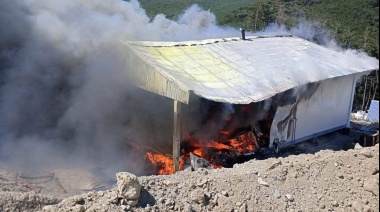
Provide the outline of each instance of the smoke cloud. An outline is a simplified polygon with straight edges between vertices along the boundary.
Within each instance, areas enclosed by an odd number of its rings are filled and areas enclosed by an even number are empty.
[[[167,99],[155,96],[130,86],[124,68],[125,58],[121,58],[117,51],[119,40],[175,41],[214,38],[235,37],[239,36],[239,30],[217,26],[215,16],[196,5],[189,8],[180,15],[177,21],[170,20],[161,14],[151,20],[137,1],[104,0],[1,0],[0,5],[0,90],[0,159],[17,167],[34,169],[39,167],[66,164],[80,164],[110,167],[111,171],[133,168],[128,162],[128,146],[122,145],[124,141],[157,143],[164,140],[170,150],[172,126],[172,102]],[[290,30],[274,25],[259,33],[273,33],[288,32],[310,40],[315,39],[315,33],[305,33],[310,27],[306,24]],[[365,66],[369,57],[364,54],[351,51],[345,51],[350,66],[359,64]],[[318,42],[330,47],[337,47],[336,43],[321,38]],[[227,105],[223,113],[233,113],[232,107]],[[365,60],[357,62],[350,59],[359,56]],[[198,107],[187,109],[195,112]],[[370,58],[371,62],[379,62]],[[111,172],[112,179],[115,174]]]
[[[128,167],[128,148],[122,143],[127,140],[137,142],[149,140],[153,143],[170,137],[172,123],[167,121],[171,114],[163,109],[172,108],[171,104],[128,85],[124,68],[125,59],[120,57],[117,51],[118,41],[123,40],[168,40],[173,41],[238,36],[238,30],[230,28],[222,28],[216,25],[215,16],[195,5],[189,8],[175,21],[169,20],[163,15],[158,15],[152,20],[148,17],[138,1],[104,0],[87,1],[79,0],[5,0],[0,2],[0,89],[0,159],[16,167],[33,169],[50,165],[55,166],[61,164],[83,164],[124,169]]]
[[[322,25],[317,22],[313,22],[302,20],[300,20],[298,24],[288,30],[284,25],[279,25],[276,23],[269,24],[266,28],[256,33],[257,35],[278,34],[290,34],[310,41],[323,46],[334,51],[339,52],[343,55],[337,62],[340,63],[341,67],[346,67],[349,69],[355,69],[362,70],[364,69],[371,70],[375,67],[379,67],[379,63],[378,59],[371,57],[361,50],[347,49],[342,48],[333,38],[328,30],[322,27]],[[300,86],[292,89],[292,95],[294,96],[298,94],[304,95],[308,93],[309,87],[313,87],[313,84],[306,85],[309,83],[316,81],[311,79],[315,79],[328,77],[324,71],[319,71],[324,69],[324,67],[314,61],[312,61],[305,55],[301,55],[297,63],[291,62],[285,67],[291,71],[288,72],[292,74],[292,70],[298,69],[306,72],[304,76],[297,75],[295,74],[291,76],[292,80],[297,81],[301,84],[305,84],[304,86]],[[357,74],[357,82],[359,82],[362,76],[368,75],[368,72],[362,72],[361,74]],[[272,104],[273,98],[266,100],[268,104]]]
[[[256,33],[260,35],[265,34],[291,34],[318,44],[324,46],[329,49],[342,53],[345,56],[339,61],[343,67],[347,67],[352,69],[366,69],[371,70],[372,67],[379,67],[379,62],[376,58],[368,56],[369,55],[360,50],[346,49],[342,48],[333,38],[328,30],[324,28],[317,22],[300,21],[297,25],[289,29],[282,25],[279,25],[275,23],[270,24],[268,27],[261,31]],[[309,68],[317,68],[319,64],[307,64],[313,62],[300,59],[306,63],[304,64],[301,63],[302,69]],[[292,64],[289,65],[292,66]]]

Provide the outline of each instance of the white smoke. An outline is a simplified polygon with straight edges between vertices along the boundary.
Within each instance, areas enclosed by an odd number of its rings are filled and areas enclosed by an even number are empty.
[[[370,56],[364,52],[360,50],[346,49],[342,48],[333,38],[329,31],[321,26],[318,22],[313,22],[301,21],[295,26],[289,29],[282,25],[279,25],[275,23],[268,25],[268,27],[261,31],[256,33],[260,35],[265,34],[291,34],[296,36],[313,42],[326,47],[327,48],[341,53],[345,56],[339,61],[343,67],[347,67],[351,69],[366,69],[371,70],[372,67],[379,67],[379,61],[375,58]],[[313,67],[308,64],[305,64],[306,67]],[[305,60],[306,63],[311,62]]]
[[[334,40],[329,31],[323,27],[317,22],[300,21],[297,25],[289,29],[284,26],[273,23],[261,31],[257,32],[258,35],[275,34],[290,34],[313,42],[323,46],[331,50],[341,53],[342,55],[337,62],[339,63],[341,67],[346,67],[347,69],[368,70],[373,70],[373,67],[379,67],[379,63],[378,59],[371,57],[363,51],[343,48]],[[314,82],[318,79],[323,78],[328,78],[327,73],[322,70],[326,69],[320,64],[319,64],[306,55],[300,55],[296,64],[292,61],[288,63],[286,67],[289,71],[289,73],[293,73],[293,70],[301,70],[305,72],[305,75],[294,74],[293,76],[288,76],[297,81],[301,84],[304,84]],[[364,72],[357,75],[357,80],[359,81],[361,77],[369,74],[369,72]]]
[[[89,163],[116,168],[128,166],[128,162],[123,157],[126,153],[122,143],[126,138],[136,142],[149,140],[153,143],[170,138],[172,114],[164,109],[172,107],[171,103],[129,86],[124,69],[124,58],[120,58],[116,47],[120,40],[138,40],[175,41],[214,38],[235,37],[239,36],[239,29],[217,27],[215,16],[195,5],[186,10],[176,21],[170,20],[163,15],[157,15],[152,21],[137,0],[126,1],[118,0],[1,0],[0,5],[0,159],[22,167],[34,168],[46,165],[54,165],[64,163]],[[277,32],[289,32],[312,40],[314,33],[308,34],[306,24],[303,28],[295,28],[289,31],[282,27],[276,28]],[[352,55],[345,50],[349,62],[357,63],[349,59],[358,55],[366,59],[362,64],[366,64],[368,57],[361,53]],[[268,28],[267,32],[276,30]],[[326,44],[334,47],[334,43]],[[167,133],[163,129],[170,129]]]
[[[0,2],[0,89],[0,159],[8,163],[34,169],[41,166],[65,163],[86,163],[90,161],[100,166],[125,167],[129,164],[122,156],[128,154],[123,148],[125,139],[130,139],[134,142],[149,140],[154,143],[168,137],[164,129],[171,128],[170,113],[166,114],[163,110],[172,106],[163,100],[153,97],[128,85],[124,68],[124,61],[116,51],[119,40],[167,40],[174,41],[238,36],[239,31],[231,28],[221,28],[216,25],[215,16],[195,5],[186,10],[176,21],[170,20],[163,15],[158,15],[151,21],[137,0],[126,1],[118,0],[5,0]],[[163,107],[157,106],[159,102]]]

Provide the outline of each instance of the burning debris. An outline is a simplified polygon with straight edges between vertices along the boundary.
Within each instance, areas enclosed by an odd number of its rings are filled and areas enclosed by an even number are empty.
[[[201,168],[206,169],[213,169],[212,165],[206,160],[191,153],[190,153],[187,155],[182,156],[181,161],[181,170],[190,171],[195,171]]]
[[[174,173],[174,168],[173,161],[171,158],[161,154],[151,153],[152,152],[147,152],[145,156],[151,162],[153,166],[157,168],[157,174],[163,175],[172,174]]]
[[[212,167],[210,163],[208,161],[194,155],[195,154],[190,153],[191,169],[193,171],[195,171],[199,169],[199,168],[212,169]]]
[[[212,169],[213,168],[231,167],[236,163],[243,162],[252,158],[260,148],[267,148],[269,145],[269,136],[271,121],[273,118],[274,111],[265,109],[262,103],[254,103],[247,105],[231,105],[226,113],[225,104],[210,102],[203,100],[201,107],[207,107],[208,109],[198,126],[194,129],[186,129],[186,123],[192,122],[193,115],[185,113],[184,118],[185,122],[182,127],[182,131],[187,133],[183,133],[180,145],[181,147],[181,153],[179,163],[179,170],[190,170],[194,171],[200,168]],[[144,155],[144,160],[146,164],[147,173],[154,174],[165,175],[174,173],[173,158],[171,154],[160,149],[152,149],[152,147],[146,147],[133,143],[128,142],[129,146]]]

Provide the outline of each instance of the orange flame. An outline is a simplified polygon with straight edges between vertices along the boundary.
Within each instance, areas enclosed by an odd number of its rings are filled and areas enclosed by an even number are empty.
[[[212,140],[211,141],[203,142],[196,142],[192,143],[193,148],[194,147],[201,148],[203,149],[204,148],[209,148],[222,149],[226,149],[231,150],[232,147],[222,143]]]
[[[183,136],[182,141],[184,145],[180,152],[182,156],[179,162],[179,166],[180,170],[183,170],[184,164],[189,158],[189,153],[192,153],[208,161],[215,168],[222,168],[225,164],[225,158],[239,156],[254,151],[258,148],[259,138],[256,138],[252,131],[247,131],[234,138],[230,138],[231,134],[235,134],[234,131],[240,127],[247,127],[242,125],[240,126],[237,118],[232,113],[223,118],[228,123],[221,129],[219,129],[219,137],[214,137],[215,140],[211,139],[195,139],[195,137],[199,137],[199,135],[194,136],[183,129]],[[158,169],[157,173],[161,175],[173,174],[174,170],[173,159],[164,155],[148,152],[145,156]],[[253,113],[254,109],[253,104],[241,106],[239,112],[245,114]],[[268,129],[270,129],[271,121],[267,121]],[[213,118],[209,119],[211,126]],[[270,137],[269,134],[264,136]]]
[[[151,161],[151,163],[159,168],[158,173],[160,175],[166,175],[173,174],[174,172],[174,167],[173,160],[170,158],[166,156],[160,154],[150,153],[152,152],[147,152],[145,156]]]
[[[214,163],[215,159],[215,155],[208,155],[208,149],[213,149],[215,154],[222,154],[223,151],[235,151],[239,155],[254,151],[257,147],[256,144],[257,142],[252,132],[248,132],[241,135],[237,138],[227,140],[226,143],[221,143],[217,141],[212,140],[208,141],[197,141],[191,140],[187,141],[190,142],[192,149],[190,152],[196,155],[209,161],[214,168],[222,168],[223,166],[219,164]],[[164,155],[147,152],[145,156],[152,164],[158,168],[157,174],[162,175],[168,175],[174,173],[174,168],[173,159]],[[188,156],[189,150],[181,149],[181,153],[184,155],[179,162],[180,170],[183,170],[184,162],[189,158]],[[228,134],[228,131],[220,131],[221,134]],[[224,155],[231,156],[230,153],[224,153]],[[185,137],[190,138],[190,136],[188,135]]]
[[[249,132],[244,134],[240,136],[239,135],[239,139],[235,138],[236,139],[231,139],[229,140],[232,147],[243,154],[255,150],[256,146],[256,141],[254,136],[252,132],[251,131]]]

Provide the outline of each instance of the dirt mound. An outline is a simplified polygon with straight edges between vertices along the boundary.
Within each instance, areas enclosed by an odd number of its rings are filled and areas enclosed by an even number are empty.
[[[193,172],[183,171],[171,176],[160,176],[138,177],[139,182],[143,186],[137,207],[114,204],[113,202],[117,196],[116,189],[104,191],[95,191],[65,199],[58,204],[44,207],[43,211],[379,211],[379,145],[374,147],[337,152],[325,150],[312,154],[304,154],[282,158],[272,158],[265,160],[254,160],[241,164],[236,165],[230,169],[207,170],[203,169]]]
[[[41,171],[12,173],[4,170],[7,164],[1,164],[0,175],[0,211],[141,211],[265,211],[379,211],[379,146],[364,148],[354,144],[353,137],[333,134],[299,144],[295,147],[284,149],[278,156],[260,160],[254,159],[242,164],[237,164],[232,168],[216,169],[212,170],[200,169],[194,172],[182,171],[173,175],[163,176],[145,176],[137,178],[141,187],[136,184],[130,188],[135,191],[132,200],[124,199],[117,188],[116,180],[109,183],[99,182],[99,171],[95,169],[66,168],[62,167],[43,172]],[[130,197],[131,193],[123,188],[124,194]],[[140,195],[136,206],[135,195]]]
[[[59,199],[49,196],[40,195],[33,192],[22,193],[18,192],[0,192],[0,211],[8,212],[13,211],[37,211],[41,210],[43,206],[56,204],[60,202],[60,199]]]

